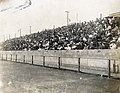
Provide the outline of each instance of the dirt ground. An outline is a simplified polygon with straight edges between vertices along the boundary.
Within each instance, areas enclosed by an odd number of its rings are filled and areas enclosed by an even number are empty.
[[[56,69],[48,68],[37,66],[32,66],[34,65],[16,63],[12,62],[0,61],[0,93],[120,93],[120,80],[112,79],[110,79],[103,77],[92,75],[85,74],[76,72],[60,70]]]

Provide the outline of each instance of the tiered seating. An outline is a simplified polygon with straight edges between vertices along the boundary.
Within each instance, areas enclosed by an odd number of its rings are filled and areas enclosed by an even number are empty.
[[[23,36],[25,37],[16,38],[5,41],[2,45],[3,49],[6,50],[39,50],[43,49],[48,50],[74,50],[91,49],[115,49],[119,47],[120,45],[120,18],[116,17],[104,17],[106,18],[98,19],[98,18],[94,21],[84,22],[71,24],[67,26],[60,27],[53,29],[43,31],[29,35]]]

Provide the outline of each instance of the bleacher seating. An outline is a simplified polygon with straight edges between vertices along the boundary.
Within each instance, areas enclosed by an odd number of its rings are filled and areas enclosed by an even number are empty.
[[[64,26],[53,29],[46,30],[36,33],[35,33],[17,38],[14,38],[3,42],[2,47],[5,50],[39,50],[43,49],[48,50],[74,50],[91,49],[115,49],[119,47],[120,47],[120,18],[118,17],[106,17],[102,18],[96,18],[96,19],[94,22],[93,20],[88,22],[84,21],[85,22],[69,24],[68,26]]]

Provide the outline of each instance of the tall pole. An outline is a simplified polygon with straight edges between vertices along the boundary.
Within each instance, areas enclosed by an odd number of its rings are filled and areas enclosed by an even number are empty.
[[[21,29],[18,30],[18,31],[20,35],[21,38]]]
[[[102,19],[102,13],[100,13],[100,19]]]
[[[55,25],[53,25],[53,29],[55,29]]]
[[[15,34],[15,39],[16,37],[16,32]]]
[[[6,36],[6,40],[10,39],[8,38],[10,37]]]
[[[76,20],[78,24],[78,12],[76,15]]]
[[[9,40],[10,38],[10,33],[9,35]]]
[[[20,38],[21,36],[21,29],[19,30],[20,32]]]
[[[65,11],[67,15],[67,26],[69,23],[69,11]]]
[[[31,33],[31,25],[30,27],[30,35]]]
[[[5,40],[5,35],[3,36],[4,38],[4,42]]]

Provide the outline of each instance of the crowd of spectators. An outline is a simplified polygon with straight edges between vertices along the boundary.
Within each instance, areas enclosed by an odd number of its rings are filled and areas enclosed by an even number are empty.
[[[106,17],[102,18],[96,18],[96,19],[94,22],[93,20],[88,22],[84,21],[85,22],[69,24],[68,26],[64,26],[52,29],[45,30],[40,32],[24,36],[18,38],[14,38],[3,42],[2,46],[4,50],[39,50],[43,49],[48,50],[74,50],[91,49],[115,49],[119,47],[120,47],[120,18],[118,17]]]

